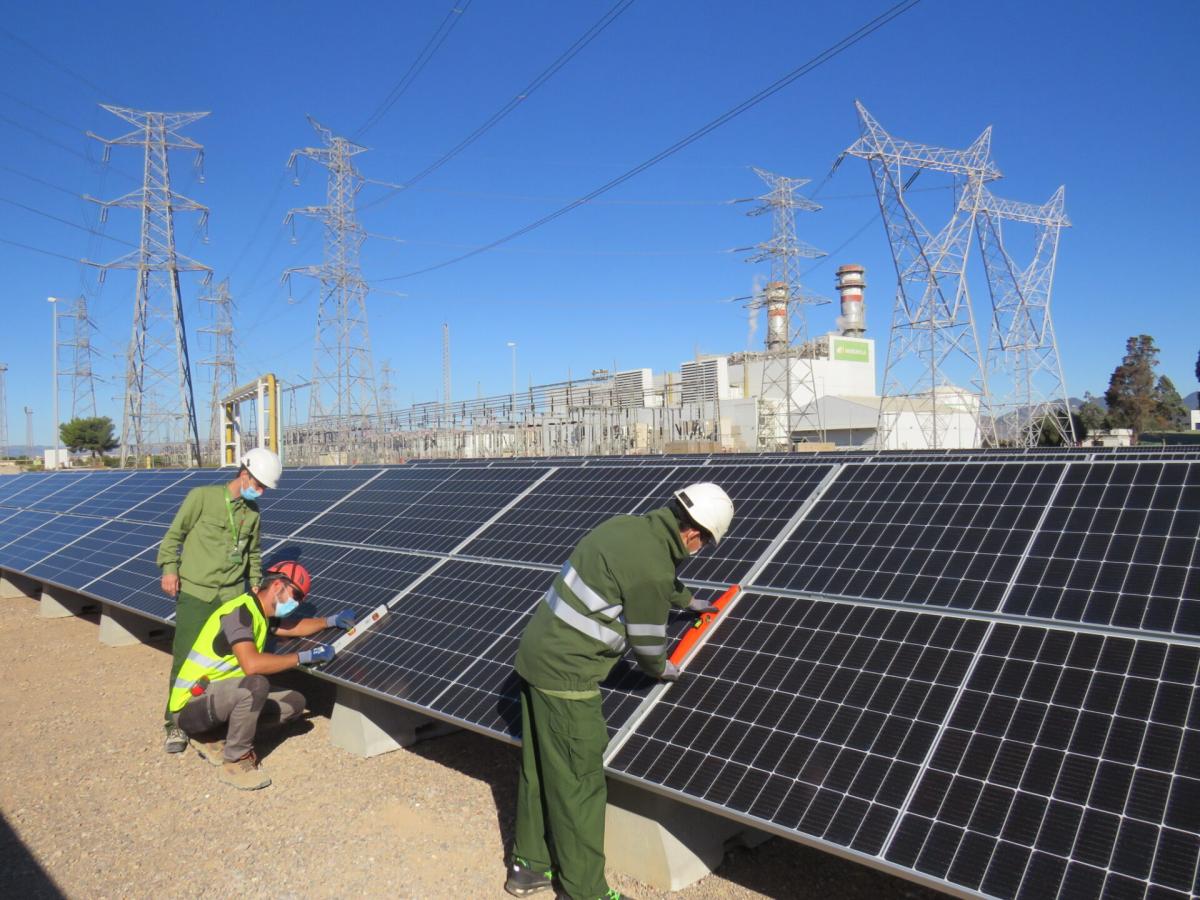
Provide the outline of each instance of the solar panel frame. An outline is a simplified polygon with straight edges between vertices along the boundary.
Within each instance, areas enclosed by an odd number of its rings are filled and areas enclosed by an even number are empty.
[[[29,529],[25,534],[0,548],[0,566],[28,573],[36,563],[104,524],[104,519],[56,514],[53,518],[37,527]]]
[[[44,558],[26,570],[26,575],[73,590],[79,590],[134,557],[157,546],[166,530],[162,526],[103,519],[103,524],[95,530]]]

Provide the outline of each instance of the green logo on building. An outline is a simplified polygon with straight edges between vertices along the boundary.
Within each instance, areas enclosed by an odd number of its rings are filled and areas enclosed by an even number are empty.
[[[869,343],[863,341],[836,337],[833,341],[833,359],[839,361],[861,362],[866,363],[870,361]]]

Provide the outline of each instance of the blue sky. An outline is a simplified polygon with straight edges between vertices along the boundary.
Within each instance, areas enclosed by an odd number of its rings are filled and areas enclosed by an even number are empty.
[[[1064,182],[1072,227],[1063,235],[1053,304],[1069,390],[1102,392],[1130,334],[1149,332],[1162,348],[1162,368],[1185,394],[1195,389],[1198,185],[1192,174],[1200,90],[1191,60],[1200,11],[1195,2],[956,2],[928,0],[842,55],[680,153],[590,204],[496,251],[423,275],[387,281],[502,236],[615,177],[752,94],[889,7],[890,2],[723,2],[640,0],[505,121],[417,187],[363,212],[366,228],[407,242],[370,241],[363,257],[367,280],[407,296],[373,295],[369,307],[374,355],[394,369],[397,403],[435,399],[441,391],[441,322],[451,323],[455,397],[506,392],[511,379],[508,340],[516,340],[519,383],[556,381],[604,366],[674,368],[695,353],[743,350],[748,340],[746,313],[727,299],[748,294],[757,269],[729,250],[766,239],[768,223],[727,202],[763,192],[751,165],[822,183],[835,157],[858,137],[853,100],[859,97],[894,135],[934,144],[963,147],[991,123],[994,158],[1006,176],[993,189],[1015,199],[1042,201]],[[0,107],[0,237],[70,257],[115,258],[128,248],[12,205],[16,202],[79,225],[95,225],[95,210],[70,192],[110,198],[135,186],[126,176],[89,162],[99,156],[84,130],[116,136],[123,124],[96,106],[101,100],[143,109],[213,111],[187,132],[206,146],[206,181],[199,185],[180,159],[175,187],[212,208],[209,245],[202,244],[180,218],[181,248],[232,280],[242,374],[270,370],[289,380],[309,373],[316,300],[299,281],[291,305],[278,277],[284,268],[320,260],[320,234],[302,225],[295,247],[281,224],[286,208],[323,202],[323,172],[308,167],[298,188],[284,176],[288,153],[315,140],[305,114],[350,135],[367,121],[446,15],[448,1],[354,4],[340,8],[277,3],[183,6],[157,3],[9,5],[3,27],[39,52],[0,32],[5,74]],[[471,132],[572,43],[612,3],[474,0],[421,75],[365,137],[360,169],[371,178],[403,182]],[[0,243],[10,436],[23,441],[22,406],[34,406],[37,442],[50,440],[49,295],[73,296],[96,280],[77,263]],[[807,287],[833,297],[833,270],[844,261],[867,265],[870,334],[884,343],[895,282],[886,240],[877,212],[865,163],[848,159],[816,196],[826,209],[797,217],[800,237],[836,254],[811,272]],[[100,333],[101,410],[118,418],[119,368],[131,322],[133,287],[128,273],[113,273],[91,304]],[[135,218],[114,213],[106,233],[135,240]],[[987,311],[982,268],[971,266],[977,316]],[[193,278],[184,282],[191,326],[202,325]],[[129,149],[114,151],[113,166],[137,173],[141,161]],[[832,329],[833,307],[814,313],[813,331]],[[949,195],[931,190],[922,199],[932,213]],[[207,355],[203,342],[193,337],[193,359]],[[383,193],[368,185],[363,203]]]

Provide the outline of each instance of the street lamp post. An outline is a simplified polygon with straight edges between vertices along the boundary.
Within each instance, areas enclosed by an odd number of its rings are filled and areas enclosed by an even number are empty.
[[[512,401],[515,414],[517,382],[516,354],[517,344],[515,341],[508,341],[507,346],[511,349],[512,355]]]
[[[54,445],[53,468],[57,469],[59,465],[59,449],[60,445],[59,422],[59,404],[57,323],[57,306],[58,298],[51,296],[46,299],[51,304],[52,314],[52,366],[54,434]]]

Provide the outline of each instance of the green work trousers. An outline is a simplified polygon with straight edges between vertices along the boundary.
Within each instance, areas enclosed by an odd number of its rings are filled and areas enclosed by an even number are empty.
[[[164,710],[164,727],[170,729],[174,724],[169,707],[170,692],[178,675],[183,663],[212,612],[217,608],[216,604],[204,601],[181,591],[177,596],[177,603],[175,619],[175,629],[172,647],[173,658],[168,685],[168,702]]]
[[[548,695],[523,682],[521,692],[522,738],[522,762],[518,788],[514,853],[536,871],[554,868],[564,889],[573,900],[596,900],[606,895],[604,844],[607,792],[602,758],[609,739],[599,696],[574,701]]]

